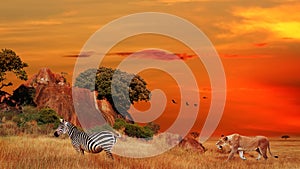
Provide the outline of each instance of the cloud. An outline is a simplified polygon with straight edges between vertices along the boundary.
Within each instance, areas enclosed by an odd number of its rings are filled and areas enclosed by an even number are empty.
[[[236,54],[220,54],[221,57],[228,58],[237,58],[241,56],[237,54]]]
[[[226,22],[216,23],[220,26],[230,31],[222,34],[221,37],[237,37],[245,35],[250,34],[261,32],[268,36],[269,39],[274,39],[291,38],[295,39],[300,40],[300,13],[298,9],[300,8],[300,3],[295,3],[291,4],[283,4],[271,7],[265,8],[267,7],[234,7],[231,14],[237,18],[237,20],[230,22],[224,23]]]
[[[78,13],[78,11],[72,10],[68,11],[66,11],[61,14],[63,17],[67,17],[76,16]]]
[[[163,3],[173,4],[176,3],[181,3],[196,2],[225,2],[234,1],[232,0],[156,0]]]
[[[25,25],[34,26],[49,26],[56,25],[60,25],[64,22],[58,20],[50,19],[45,19],[43,20],[35,20],[24,22]]]
[[[77,58],[80,57],[88,57],[96,53],[93,51],[86,51],[88,52],[83,52],[79,54],[69,54],[62,56],[65,57]]]
[[[117,55],[124,56],[128,56],[134,53],[135,52],[117,52],[113,53],[109,53],[106,55]]]
[[[226,58],[268,58],[273,57],[273,56],[265,54],[228,54],[224,53],[226,54],[220,54],[221,57]]]
[[[263,47],[268,45],[268,43],[254,43],[254,46],[259,47]]]
[[[168,53],[164,51],[151,49],[152,50],[144,50],[140,52],[120,52],[110,53],[107,55],[114,55],[127,56],[132,55],[132,57],[139,58],[146,58],[162,60],[185,60],[190,59],[196,57],[196,55],[194,55],[183,53]]]

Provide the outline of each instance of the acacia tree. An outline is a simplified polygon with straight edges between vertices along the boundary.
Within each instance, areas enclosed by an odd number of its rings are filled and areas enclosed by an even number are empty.
[[[286,139],[285,140],[291,137],[288,135],[284,135],[280,138]]]
[[[11,72],[15,74],[16,75],[18,79],[25,80],[27,80],[27,75],[24,69],[26,67],[28,67],[28,64],[23,62],[22,61],[20,58],[13,50],[9,49],[2,49],[0,52],[0,90],[4,87],[13,85],[12,82],[5,82],[6,78],[6,74],[7,72]]]
[[[130,74],[119,70],[103,67],[98,68],[100,69],[89,69],[83,72],[77,77],[75,82],[75,86],[88,89],[92,91],[96,90],[98,94],[96,98],[100,100],[103,99],[107,99],[110,103],[115,111],[122,115],[124,118],[128,118],[129,120],[133,121],[129,113],[127,112],[131,104],[134,104],[134,102],[143,101],[148,101],[150,98],[150,90],[148,90],[146,86],[148,84],[138,75]]]

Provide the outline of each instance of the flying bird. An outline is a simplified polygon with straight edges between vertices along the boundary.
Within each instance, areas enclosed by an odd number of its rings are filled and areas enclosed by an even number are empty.
[[[205,96],[201,97],[204,99],[207,99],[207,97]]]
[[[197,107],[199,105],[195,103],[194,106]]]
[[[178,104],[177,103],[173,98],[172,101],[174,104]]]
[[[189,103],[187,102],[186,101],[186,105],[189,106]]]

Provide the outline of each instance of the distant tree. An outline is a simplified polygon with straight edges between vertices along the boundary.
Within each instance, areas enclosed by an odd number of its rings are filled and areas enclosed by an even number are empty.
[[[284,139],[285,139],[285,140],[291,137],[287,135],[283,135],[283,136],[280,137]]]
[[[99,69],[90,69],[83,72],[77,77],[75,82],[75,86],[88,89],[92,91],[94,90],[98,92],[97,99],[101,100],[102,99],[107,99],[110,103],[115,111],[122,115],[125,119],[126,117],[130,120],[133,120],[128,112],[127,112],[131,104],[134,104],[134,102],[143,101],[148,101],[150,98],[150,92],[146,86],[147,84],[140,76],[123,72],[117,69],[108,68],[104,67],[100,67]],[[112,83],[113,77],[115,81]],[[111,95],[113,91],[115,95]],[[126,82],[130,82],[129,84]],[[95,83],[94,85],[93,80]]]
[[[191,132],[190,135],[195,139],[197,139],[199,137],[200,133],[196,132]]]
[[[13,50],[9,49],[2,49],[0,52],[0,90],[4,87],[13,85],[12,82],[3,82],[6,80],[6,76],[5,78],[7,72],[11,72],[15,74],[17,77],[18,78],[22,80],[27,80],[27,75],[24,69],[26,67],[28,67],[28,64],[23,62],[22,61],[20,58]]]
[[[24,85],[21,85],[21,86],[17,88],[17,89],[13,91],[13,94],[11,98],[17,102],[17,104],[22,105],[29,105],[36,106],[35,102],[34,104],[35,88],[33,87],[28,87]]]
[[[79,74],[80,75],[76,78],[75,85],[76,86],[81,88],[85,88],[88,89],[92,91],[97,91],[97,87],[95,83],[95,77],[96,79],[95,75],[97,72],[97,70],[95,69],[89,69],[85,71]]]

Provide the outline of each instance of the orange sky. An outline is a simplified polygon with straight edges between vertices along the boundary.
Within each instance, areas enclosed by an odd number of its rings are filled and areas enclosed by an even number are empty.
[[[193,23],[205,33],[214,45],[223,63],[227,80],[227,99],[224,114],[215,134],[237,132],[244,134],[279,135],[287,134],[294,135],[300,135],[300,101],[300,80],[299,75],[300,69],[299,65],[300,61],[300,2],[296,0],[283,1],[277,0],[263,0],[256,2],[249,0],[242,1],[236,0],[186,0],[124,1],[116,1],[104,2],[93,0],[67,0],[57,1],[47,0],[39,2],[32,0],[25,1],[19,0],[2,2],[0,18],[0,47],[13,49],[30,66],[26,70],[30,76],[43,67],[48,67],[55,72],[68,72],[68,78],[71,82],[76,57],[70,57],[78,54],[89,37],[102,26],[117,18],[138,12],[164,12],[179,16]],[[176,40],[158,35],[151,35],[147,34],[129,38],[116,45],[110,52],[114,53],[139,51],[148,48],[158,48],[175,53],[186,53],[190,56],[194,54],[190,49]],[[176,84],[173,80],[163,73],[149,70],[141,73],[151,89],[160,88],[164,90],[168,98],[166,110],[156,121],[161,124],[163,128],[169,127],[177,116],[178,106],[171,103],[172,98],[184,102],[179,96]],[[195,74],[201,96],[207,96],[207,99],[201,99],[200,110],[196,123],[193,130],[200,131],[207,114],[210,103],[210,85],[207,73],[200,60],[194,56],[183,61],[192,68],[194,74]],[[124,57],[119,55],[107,55],[102,65],[116,67]],[[15,88],[21,82],[17,81],[14,86]],[[166,62],[172,64],[173,60],[168,60]]]

